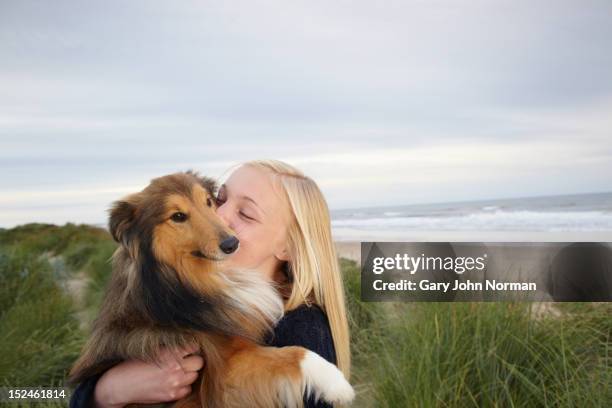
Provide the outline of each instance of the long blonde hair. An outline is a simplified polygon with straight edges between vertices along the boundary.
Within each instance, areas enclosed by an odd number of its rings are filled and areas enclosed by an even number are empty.
[[[289,266],[292,273],[293,282],[290,293],[285,305],[286,312],[304,304],[310,305],[310,298],[326,313],[330,325],[338,366],[348,380],[350,373],[350,338],[342,277],[334,244],[331,235],[331,226],[329,210],[322,193],[314,181],[289,164],[276,160],[253,160],[242,164],[269,171],[285,194],[293,216],[288,229],[288,248],[290,256]]]

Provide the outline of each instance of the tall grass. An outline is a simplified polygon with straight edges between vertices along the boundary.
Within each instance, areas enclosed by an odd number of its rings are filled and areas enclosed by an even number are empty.
[[[354,285],[358,275],[358,266],[344,263],[353,324],[355,371],[355,383],[370,385],[362,390],[358,405],[388,407],[612,407],[612,321],[610,304],[569,306],[561,317],[533,318],[530,303],[435,303],[391,304],[361,303]]]
[[[53,275],[60,285],[66,284],[69,279],[83,280],[84,284],[84,293],[78,294],[82,301],[80,315],[84,323],[90,322],[96,314],[105,287],[111,273],[110,258],[117,246],[107,231],[103,229],[86,225],[77,225],[69,223],[63,226],[59,226],[48,224],[27,224],[7,230],[0,230],[0,248],[17,250],[36,258],[47,259],[53,267]]]
[[[0,384],[6,386],[47,386],[63,384],[68,370],[78,356],[86,335],[83,325],[83,308],[91,312],[85,315],[86,324],[95,314],[103,288],[110,275],[109,259],[116,246],[105,230],[84,225],[67,224],[61,227],[47,224],[30,224],[0,231]],[[83,279],[85,292],[81,294],[84,300],[80,305],[75,303],[75,293],[71,293],[68,280]]]
[[[559,314],[534,318],[530,303],[366,303],[360,301],[360,278],[358,265],[341,259],[350,316],[354,368],[352,381],[358,393],[357,407],[612,407],[612,310],[610,304],[558,304]],[[9,230],[0,230],[0,385],[11,386],[61,385],[70,366],[77,356],[86,334],[78,319],[89,321],[95,315],[101,294],[110,274],[109,258],[116,246],[105,230],[69,224],[63,227],[41,224],[32,224]],[[84,302],[77,303],[65,282],[82,278],[88,282]]]
[[[0,381],[4,386],[27,386],[61,384],[67,369],[77,356],[83,341],[83,336],[74,317],[71,299],[60,287],[55,280],[49,263],[36,257],[29,253],[17,250],[3,251],[0,254]]]

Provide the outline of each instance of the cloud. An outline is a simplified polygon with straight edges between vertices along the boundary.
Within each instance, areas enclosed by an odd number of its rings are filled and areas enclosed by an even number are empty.
[[[333,207],[344,207],[551,193],[611,190],[612,183],[602,175],[611,173],[612,119],[612,3],[605,1],[459,1],[324,2],[320,1],[170,2],[166,1],[109,1],[102,3],[67,1],[44,3],[30,1],[4,2],[0,5],[0,160],[2,197],[13,196],[24,208],[37,201],[31,194],[42,191],[114,191],[142,184],[156,175],[192,167],[218,176],[233,163],[260,157],[284,158],[302,167],[320,182]],[[95,193],[91,195],[102,202],[112,197]],[[90,217],[85,203],[78,214]],[[67,197],[61,194],[52,200],[58,204]]]

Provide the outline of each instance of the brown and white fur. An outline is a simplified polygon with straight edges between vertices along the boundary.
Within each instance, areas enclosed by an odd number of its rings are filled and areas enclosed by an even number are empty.
[[[154,362],[162,347],[183,347],[194,341],[198,344],[206,363],[189,396],[177,402],[174,406],[233,407],[301,407],[304,393],[311,393],[328,402],[346,404],[352,400],[355,393],[340,371],[317,354],[300,347],[266,347],[259,344],[283,314],[283,303],[276,290],[255,271],[221,270],[214,263],[228,255],[220,248],[225,240],[232,238],[232,233],[215,214],[215,182],[192,172],[184,172],[153,179],[148,187],[115,203],[110,212],[109,226],[111,234],[120,245],[113,256],[113,273],[98,316],[93,325],[91,336],[70,373],[71,382],[76,383],[104,371],[122,360],[133,359]]]

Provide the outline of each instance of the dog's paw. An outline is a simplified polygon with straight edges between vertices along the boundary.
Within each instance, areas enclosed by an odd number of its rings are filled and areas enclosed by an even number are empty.
[[[315,395],[316,400],[320,398],[328,402],[333,403],[345,404],[351,402],[355,396],[353,388],[345,378],[342,372],[334,365],[312,351],[307,351],[300,365],[306,388],[306,393]]]

